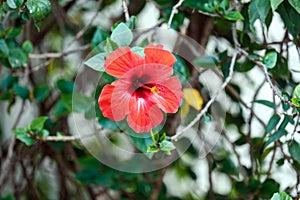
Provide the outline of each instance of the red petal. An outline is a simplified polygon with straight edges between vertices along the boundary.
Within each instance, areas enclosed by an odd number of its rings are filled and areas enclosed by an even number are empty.
[[[155,105],[151,104],[146,100],[142,98],[133,97],[130,102],[130,109],[129,114],[127,118],[127,121],[129,125],[135,132],[139,133],[144,132],[148,132],[153,128],[157,126],[162,122],[163,118],[163,114],[159,108]]]
[[[121,120],[125,118],[126,114],[128,114],[129,102],[131,95],[128,91],[128,87],[130,87],[125,83],[120,81],[116,81],[111,85],[106,85],[103,89],[100,95],[98,102],[101,110],[104,116],[116,121],[117,121]]]
[[[107,73],[113,76],[120,78],[127,72],[132,69],[142,64],[144,59],[139,55],[131,51],[129,47],[120,47],[109,55],[106,59],[104,64],[105,70]]]
[[[177,77],[173,77],[167,80],[166,80],[158,85],[156,85],[156,89],[157,93],[149,96],[149,100],[154,103],[165,112],[168,113],[173,113],[177,112],[179,106],[180,106],[183,95],[181,86],[180,82]]]
[[[130,82],[134,82],[138,80],[140,82],[144,84],[151,83],[155,83],[160,82],[167,79],[172,75],[173,71],[174,70],[170,67],[164,66],[165,65],[153,64],[146,64],[137,67],[129,71],[128,73],[124,74],[123,78]]]
[[[144,49],[145,57],[145,63],[155,63],[160,64],[166,66],[172,67],[176,60],[175,56],[173,54],[166,50],[162,49],[163,47],[164,46],[160,45],[155,46],[150,44]]]

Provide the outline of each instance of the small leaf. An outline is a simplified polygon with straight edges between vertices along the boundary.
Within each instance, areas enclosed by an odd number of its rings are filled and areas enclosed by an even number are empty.
[[[26,53],[31,53],[33,51],[33,47],[32,43],[28,40],[27,40],[23,43],[22,48]]]
[[[9,50],[7,45],[4,39],[0,39],[0,56],[5,58],[8,57],[9,53]]]
[[[113,41],[109,38],[107,38],[106,41],[105,49],[108,54],[117,49],[118,48],[118,44]]]
[[[292,98],[292,104],[297,107],[300,107],[300,98]]]
[[[270,4],[271,3],[272,12],[274,13],[274,12],[278,7],[284,0],[271,0]]]
[[[7,4],[11,9],[15,9],[18,8],[23,4],[24,0],[7,0]]]
[[[185,83],[186,83],[190,76],[189,71],[189,70],[186,64],[179,56],[175,55],[177,61],[174,63],[173,68],[174,73],[173,75],[177,77],[180,81],[182,85]]]
[[[275,106],[273,102],[266,100],[256,100],[252,102],[254,103],[258,103],[264,105],[273,109],[275,108]]]
[[[133,30],[135,28],[136,18],[135,16],[131,16],[129,20],[129,21],[126,22],[126,26],[127,25],[129,29]]]
[[[297,98],[300,98],[300,84],[298,84],[295,88],[293,94],[294,92],[294,96]]]
[[[18,48],[12,48],[14,49],[10,49],[9,56],[8,61],[9,59],[9,62],[12,67],[19,67],[25,65],[27,62],[28,58],[27,56],[22,49]]]
[[[88,110],[91,105],[93,105],[92,103],[92,99],[82,94],[76,93],[74,94],[63,94],[62,97],[62,101],[68,110],[70,111],[82,113]]]
[[[23,99],[25,99],[29,98],[29,95],[30,93],[28,89],[24,87],[17,84],[16,83],[13,87],[13,88],[17,95]]]
[[[269,144],[270,144],[278,140],[283,136],[287,134],[287,131],[283,130],[279,130],[277,131],[270,136],[265,145],[266,148]]]
[[[185,98],[186,103],[194,108],[199,111],[202,107],[203,103],[203,100],[198,91],[199,90],[197,90],[193,88],[184,88],[183,90],[184,96],[184,100]]]
[[[58,89],[63,93],[69,94],[73,92],[74,88],[74,82],[72,81],[61,79],[62,80],[58,80],[56,83]]]
[[[277,60],[277,53],[273,51],[274,52],[270,52],[266,54],[263,58],[263,62],[266,66],[267,68],[271,69],[275,67]]]
[[[293,141],[291,145],[289,147],[289,153],[290,153],[292,158],[299,163],[300,163],[300,145],[295,141]]]
[[[176,148],[172,142],[170,141],[164,140],[159,143],[160,150],[165,151],[170,151],[176,149]]]
[[[276,127],[280,120],[280,116],[276,114],[274,114],[270,119],[267,125],[265,130],[265,134],[269,133],[270,132]]]
[[[33,120],[30,125],[29,127],[31,130],[35,130],[40,131],[43,129],[44,125],[44,124],[48,118],[47,116],[42,116],[40,117],[39,117]]]
[[[136,53],[140,55],[141,57],[145,57],[144,50],[144,48],[136,46],[134,47],[133,48],[132,46],[131,51]],[[173,67],[174,69],[174,66]]]
[[[271,7],[270,1],[268,0],[260,1],[262,0],[257,0],[256,3],[257,13],[258,11],[259,17],[260,19],[263,24],[264,24],[266,19]]]
[[[218,63],[218,61],[216,57],[212,56],[203,56],[199,58],[194,61],[193,63],[197,66],[205,68],[210,68],[217,67]]]
[[[147,152],[152,153],[158,152],[159,150],[159,149],[155,144],[151,144],[147,146]]]
[[[86,61],[85,60],[84,64],[93,69],[97,71],[103,72],[104,70],[104,65],[105,59],[107,55],[107,53],[100,53],[90,58]]]
[[[292,200],[292,198],[284,192],[279,192],[281,193],[277,193],[273,194],[273,195],[271,199],[272,200]]]
[[[24,143],[28,146],[31,146],[34,142],[35,140],[31,137],[30,136],[27,132],[27,129],[25,128],[19,128],[13,131],[13,132],[17,139],[18,139]]]
[[[39,102],[43,101],[48,95],[50,90],[49,87],[50,86],[45,85],[41,85],[36,87],[35,87],[33,92],[35,100]]]
[[[244,18],[240,12],[236,11],[230,11],[230,12],[225,14],[224,17],[226,19],[232,21],[244,20]]]
[[[298,13],[299,15],[300,13],[300,4],[299,0],[288,0],[290,4]]]
[[[92,48],[94,48],[102,42],[106,40],[107,37],[109,37],[109,34],[105,31],[99,28],[98,27],[94,33],[92,40]]]
[[[111,40],[112,40],[118,44],[120,46],[129,46],[131,43],[133,39],[133,35],[131,30],[130,30],[126,24],[122,23],[120,23],[113,31],[111,35]]]
[[[28,0],[25,4],[28,11],[31,17],[36,21],[40,21],[44,19],[51,11],[51,4],[49,0]]]
[[[44,129],[43,129],[37,133],[39,134],[38,135],[41,137],[45,137],[49,136],[50,132],[48,130]]]

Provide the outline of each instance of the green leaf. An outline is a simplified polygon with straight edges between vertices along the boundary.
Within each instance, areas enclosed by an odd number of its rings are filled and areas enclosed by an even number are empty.
[[[109,37],[109,34],[105,31],[99,28],[98,27],[94,33],[92,40],[92,48],[94,48],[102,42],[106,40],[107,37]]]
[[[118,44],[117,44],[109,38],[106,39],[106,44],[105,49],[107,53],[110,53],[118,48]]]
[[[70,111],[68,110],[62,101],[63,100],[59,100],[55,105],[52,111],[52,115],[56,116],[54,117],[59,117],[67,115]]]
[[[120,129],[117,123],[114,121],[110,119],[103,116],[101,116],[98,118],[98,122],[103,128],[113,130],[120,130]]]
[[[189,78],[190,77],[189,70],[185,63],[179,56],[175,55],[175,56],[177,60],[174,64],[173,67],[174,75],[180,80],[181,84],[184,84]]]
[[[48,95],[50,90],[49,86],[45,85],[42,85],[35,87],[33,93],[34,93],[34,97],[36,101],[40,102],[44,100]]]
[[[111,35],[111,40],[112,40],[118,44],[118,46],[129,46],[133,39],[133,34],[126,24],[124,23],[120,23],[113,31]]]
[[[272,195],[275,192],[279,190],[279,186],[280,186],[275,180],[271,179],[267,179],[262,183],[261,187],[260,192],[261,190],[261,194],[264,200],[265,199],[269,199]]]
[[[4,90],[8,90],[13,87],[14,83],[16,83],[18,80],[18,78],[11,75],[8,75],[8,76],[2,79],[0,83],[0,89]]]
[[[133,48],[132,46],[131,51],[136,53],[140,55],[141,57],[145,57],[144,50],[144,48],[136,46],[134,47]],[[174,66],[173,67],[174,69]]]
[[[28,11],[31,17],[36,21],[40,21],[44,19],[51,11],[51,4],[49,0],[28,0],[25,4]]]
[[[197,59],[193,62],[194,64],[200,67],[206,68],[210,68],[217,67],[218,63],[218,61],[216,57],[212,56],[203,56]]]
[[[11,9],[15,9],[18,8],[23,4],[24,0],[7,0],[7,4]]]
[[[270,132],[276,127],[280,120],[280,116],[278,114],[274,114],[270,119],[267,125],[265,130],[265,134],[269,133]]]
[[[272,10],[273,14],[274,12],[278,7],[284,0],[270,0]]]
[[[131,16],[129,20],[129,21],[126,22],[126,24],[128,27],[128,28],[132,30],[135,29],[136,17],[135,16]]]
[[[292,98],[292,104],[297,107],[300,107],[300,98]]]
[[[284,192],[279,192],[281,193],[277,193],[273,194],[273,195],[271,199],[272,200],[292,200],[292,198]]]
[[[295,141],[293,141],[291,145],[289,147],[289,152],[292,158],[299,163],[300,163],[300,145]]]
[[[39,117],[33,120],[30,125],[29,128],[32,130],[41,131],[43,129],[44,125],[44,124],[48,118],[47,116],[43,116]]]
[[[61,79],[57,81],[56,84],[58,89],[63,93],[69,94],[73,92],[74,88],[74,82],[72,81]]]
[[[44,129],[42,129],[42,130],[38,132],[38,135],[41,137],[46,137],[50,135],[50,132],[48,130]]]
[[[257,11],[257,2],[260,0],[252,0],[250,3],[248,10],[248,14],[249,18],[250,29],[253,31],[255,31],[254,28],[254,24],[257,19],[259,19],[259,15]]]
[[[158,149],[157,145],[153,144],[151,144],[147,146],[147,152],[152,153],[158,152],[159,151],[159,147]]]
[[[21,33],[21,29],[19,28],[13,27],[9,27],[11,28],[6,29],[6,39],[14,39]]]
[[[266,100],[256,100],[252,102],[254,103],[258,103],[264,105],[273,109],[275,108],[275,106],[273,102]]]
[[[9,54],[9,59],[8,57],[9,62],[12,67],[19,67],[25,65],[27,62],[28,58],[27,56],[22,49],[18,48],[12,48],[14,49],[10,49]]]
[[[104,70],[104,66],[105,58],[107,57],[107,53],[100,53],[90,58],[86,61],[85,60],[84,64],[93,69],[97,71],[103,72]]]
[[[34,142],[35,140],[31,137],[30,136],[27,132],[27,129],[25,128],[17,128],[19,129],[15,129],[13,132],[17,139],[18,139],[24,143],[28,146],[31,146]]]
[[[300,1],[298,0],[288,0],[290,4],[298,13],[299,15],[300,13]]]
[[[263,24],[264,24],[266,19],[271,7],[270,1],[268,0],[263,0],[265,1],[259,0],[256,3],[257,13],[258,11],[259,17],[260,19]]]
[[[4,39],[0,39],[0,56],[6,58],[9,56],[9,50],[7,45]]]
[[[82,113],[88,110],[91,105],[92,107],[92,100],[91,98],[84,95],[82,94],[77,93],[73,94],[63,94],[62,97],[62,101],[67,109],[70,111]]]
[[[170,141],[164,140],[159,143],[160,150],[165,151],[170,151],[176,149],[175,145]]]
[[[14,84],[13,88],[17,95],[23,99],[25,99],[29,98],[30,91],[26,88],[17,84]]]
[[[269,144],[270,144],[276,141],[277,141],[283,136],[287,134],[287,131],[281,129],[281,130],[276,131],[276,132],[271,135],[270,136],[265,145],[266,148]]]
[[[32,43],[28,40],[26,40],[22,45],[22,49],[27,53],[31,53],[33,51],[33,47]]]
[[[244,18],[240,12],[236,11],[231,11],[227,13],[224,15],[225,20],[226,19],[232,21],[244,20]]]
[[[294,92],[294,96],[297,98],[300,98],[300,84],[298,84],[295,88],[293,94]]]
[[[270,52],[266,54],[263,58],[263,63],[265,64],[267,68],[271,69],[275,67],[277,60],[277,52],[273,52],[275,51],[271,52]]]

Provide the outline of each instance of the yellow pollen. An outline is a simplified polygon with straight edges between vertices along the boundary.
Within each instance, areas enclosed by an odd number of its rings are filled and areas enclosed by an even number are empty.
[[[154,86],[150,89],[153,94],[159,94],[160,92],[156,86]]]

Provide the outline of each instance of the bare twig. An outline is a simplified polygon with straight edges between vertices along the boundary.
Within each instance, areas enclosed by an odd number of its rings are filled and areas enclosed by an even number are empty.
[[[71,45],[72,44],[81,37],[82,37],[82,36],[91,25],[94,21],[98,15],[100,7],[101,7],[102,1],[103,0],[98,0],[98,2],[95,14],[94,15],[86,26],[77,33],[74,37],[67,45],[67,47]]]
[[[250,56],[248,55],[250,54],[243,49],[242,48],[238,48],[238,51],[242,53],[244,55],[251,61],[253,62],[262,69],[263,72],[266,80],[269,85],[276,96],[283,102],[290,105],[290,106],[294,107],[294,105],[289,101],[284,98],[280,93],[280,92],[277,87],[273,84],[271,79],[268,73],[267,68],[261,61],[257,60]]]
[[[87,44],[85,45],[69,51],[64,51],[57,53],[51,53],[35,54],[29,54],[29,58],[34,59],[39,59],[54,58],[58,58],[81,51],[84,51],[88,49],[89,47],[90,49],[90,44]]]
[[[46,136],[48,137],[44,137],[40,138],[40,140],[45,141],[52,141],[57,142],[61,141],[66,142],[71,141],[75,141],[80,139],[80,137],[76,136]]]
[[[237,56],[237,51],[235,51],[233,56],[231,60],[231,63],[229,69],[229,74],[225,81],[224,82],[221,87],[207,103],[205,106],[197,116],[184,128],[173,136],[172,135],[171,140],[175,140],[175,141],[184,133],[189,129],[193,127],[203,116],[207,112],[210,107],[225,88],[231,80],[233,75],[233,71]]]
[[[125,17],[126,22],[128,22],[130,19],[130,17],[128,9],[126,2],[126,0],[122,0],[122,4],[123,10]]]
[[[9,144],[7,156],[3,163],[3,164],[0,176],[0,186],[2,185],[4,180],[5,180],[8,174],[8,172],[12,163],[13,153],[13,151],[15,144],[16,139],[14,135],[12,135],[10,144]],[[21,107],[21,108],[17,116],[15,123],[13,125],[12,129],[15,129],[17,126],[19,122],[24,111],[24,109],[25,101],[23,101]]]
[[[170,17],[168,23],[168,28],[172,27],[171,26],[171,24],[175,14],[178,13],[178,7],[180,7],[184,1],[185,0],[179,0],[177,4],[173,6],[172,11],[170,15]]]

